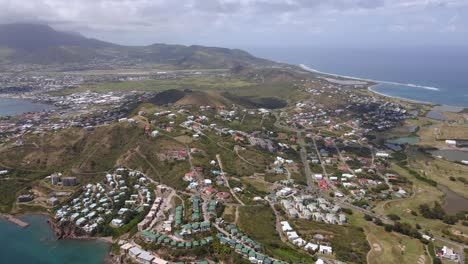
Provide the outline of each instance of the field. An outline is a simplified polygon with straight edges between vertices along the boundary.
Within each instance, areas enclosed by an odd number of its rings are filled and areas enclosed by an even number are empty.
[[[460,181],[456,179],[462,177],[468,182],[468,166],[464,166],[456,163],[440,159],[436,159],[428,156],[415,150],[411,150],[408,154],[409,159],[408,159],[410,166],[414,169],[418,171],[423,171],[424,176],[426,176],[436,181],[441,184],[446,186],[453,191],[466,198],[468,198],[468,194],[466,191],[467,185]]]
[[[133,81],[107,82],[84,85],[78,88],[62,90],[57,92],[52,92],[52,95],[66,95],[78,92],[82,92],[90,90],[103,93],[112,91],[115,92],[136,91],[147,92],[156,92],[165,90],[176,89],[210,90],[228,89],[251,86],[252,83],[236,79],[211,79],[200,77],[196,78],[188,78],[173,80],[155,80]]]
[[[275,228],[275,216],[272,210],[269,206],[261,206],[240,207],[240,217],[239,225],[242,230],[256,241],[262,244],[265,248],[267,254],[284,260],[290,263],[313,263],[312,257],[304,253],[302,253],[282,242]]]
[[[361,228],[351,225],[344,226],[327,224],[308,220],[295,219],[290,222],[295,230],[305,239],[312,237],[315,234],[321,234],[330,237],[331,245],[334,251],[334,256],[339,260],[344,261],[347,263],[365,263],[366,255],[370,249],[363,231]]]
[[[448,147],[445,143],[445,139],[468,139],[468,128],[466,125],[456,124],[448,124],[444,122],[436,120],[425,118],[419,118],[415,123],[419,124],[420,130],[417,132],[420,137],[420,145],[435,147]]]
[[[468,228],[459,223],[452,226],[444,223],[440,220],[428,219],[421,216],[419,212],[419,206],[422,204],[427,203],[431,205],[436,201],[440,202],[444,195],[442,191],[428,184],[419,181],[413,178],[404,170],[395,166],[391,168],[401,175],[405,175],[414,182],[414,195],[408,198],[391,201],[384,201],[377,205],[374,209],[375,212],[382,215],[395,214],[399,216],[406,222],[412,225],[420,224],[423,230],[427,230],[434,234],[443,235],[441,231],[443,230],[452,229],[459,230],[465,233],[468,233]],[[416,216],[411,212],[416,212]]]
[[[392,232],[386,232],[383,227],[378,226],[370,222],[366,222],[363,218],[363,215],[357,213],[350,218],[350,221],[353,225],[362,226],[366,233],[366,237],[369,242],[371,249],[366,257],[367,263],[372,264],[384,263],[393,264],[407,263],[424,264],[431,264],[430,259],[426,252],[423,244],[418,240],[399,234]]]

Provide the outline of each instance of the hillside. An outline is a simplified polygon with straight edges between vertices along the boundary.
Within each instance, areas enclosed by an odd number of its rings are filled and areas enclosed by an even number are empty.
[[[19,192],[27,190],[51,173],[59,171],[69,175],[77,176],[82,183],[102,176],[104,172],[113,168],[117,165],[133,167],[148,173],[153,177],[165,183],[175,185],[180,184],[180,178],[173,178],[188,169],[188,164],[184,162],[172,162],[170,167],[159,158],[157,153],[163,153],[169,149],[184,149],[183,145],[173,139],[165,138],[154,140],[145,135],[142,127],[119,124],[101,127],[89,132],[79,129],[69,129],[42,137],[33,136],[25,138],[25,144],[21,146],[8,145],[0,150],[0,166],[11,170],[10,177],[0,179],[0,212],[7,212],[11,210],[11,206]]]
[[[27,24],[5,24],[0,26],[0,63],[7,64],[36,64],[45,65],[70,64],[122,63],[127,65],[146,64],[166,64],[181,68],[233,68],[241,65],[246,66],[258,66],[273,65],[273,62],[255,57],[243,50],[200,46],[196,45],[191,46],[160,44],[155,44],[147,46],[123,46],[85,37],[77,34],[56,31],[47,25]]]

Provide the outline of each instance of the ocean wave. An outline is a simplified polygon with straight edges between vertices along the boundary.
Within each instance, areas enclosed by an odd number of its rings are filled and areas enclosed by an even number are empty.
[[[413,88],[417,88],[435,91],[439,91],[442,89],[435,87],[428,86],[413,84],[407,84],[395,82],[387,81],[376,80],[364,78],[342,75],[320,71],[307,66],[307,65],[303,64],[299,64],[300,67],[304,70],[311,72],[324,74],[339,77],[347,78],[355,80],[359,80],[373,82],[384,84],[397,85],[405,86]]]

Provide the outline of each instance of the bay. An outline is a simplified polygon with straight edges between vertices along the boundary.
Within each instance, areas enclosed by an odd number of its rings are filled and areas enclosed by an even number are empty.
[[[463,46],[428,46],[424,47],[412,46],[390,47],[324,47],[310,46],[280,47],[251,47],[246,49],[256,56],[292,64],[302,64],[317,71],[346,76],[374,80],[380,84],[372,87],[373,91],[389,96],[447,105],[468,107],[468,48]]]
[[[41,215],[26,215],[19,218],[30,224],[29,227],[23,229],[5,220],[0,220],[0,232],[2,239],[0,239],[0,263],[12,263],[21,264],[25,263],[50,264],[77,264],[81,263],[94,264],[103,263],[105,258],[109,251],[110,245],[104,242],[95,240],[74,240],[70,239],[56,240],[53,232],[47,222],[47,216]]]
[[[52,105],[50,105],[41,103],[33,102],[29,100],[20,99],[6,98],[0,98],[0,117],[5,116],[9,116],[18,115],[29,112],[34,112],[47,111],[56,108]]]

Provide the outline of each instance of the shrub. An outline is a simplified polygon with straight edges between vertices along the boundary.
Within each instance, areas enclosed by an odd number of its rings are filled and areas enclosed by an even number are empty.
[[[392,220],[395,221],[397,221],[401,219],[398,215],[394,214],[388,214],[387,217]]]

